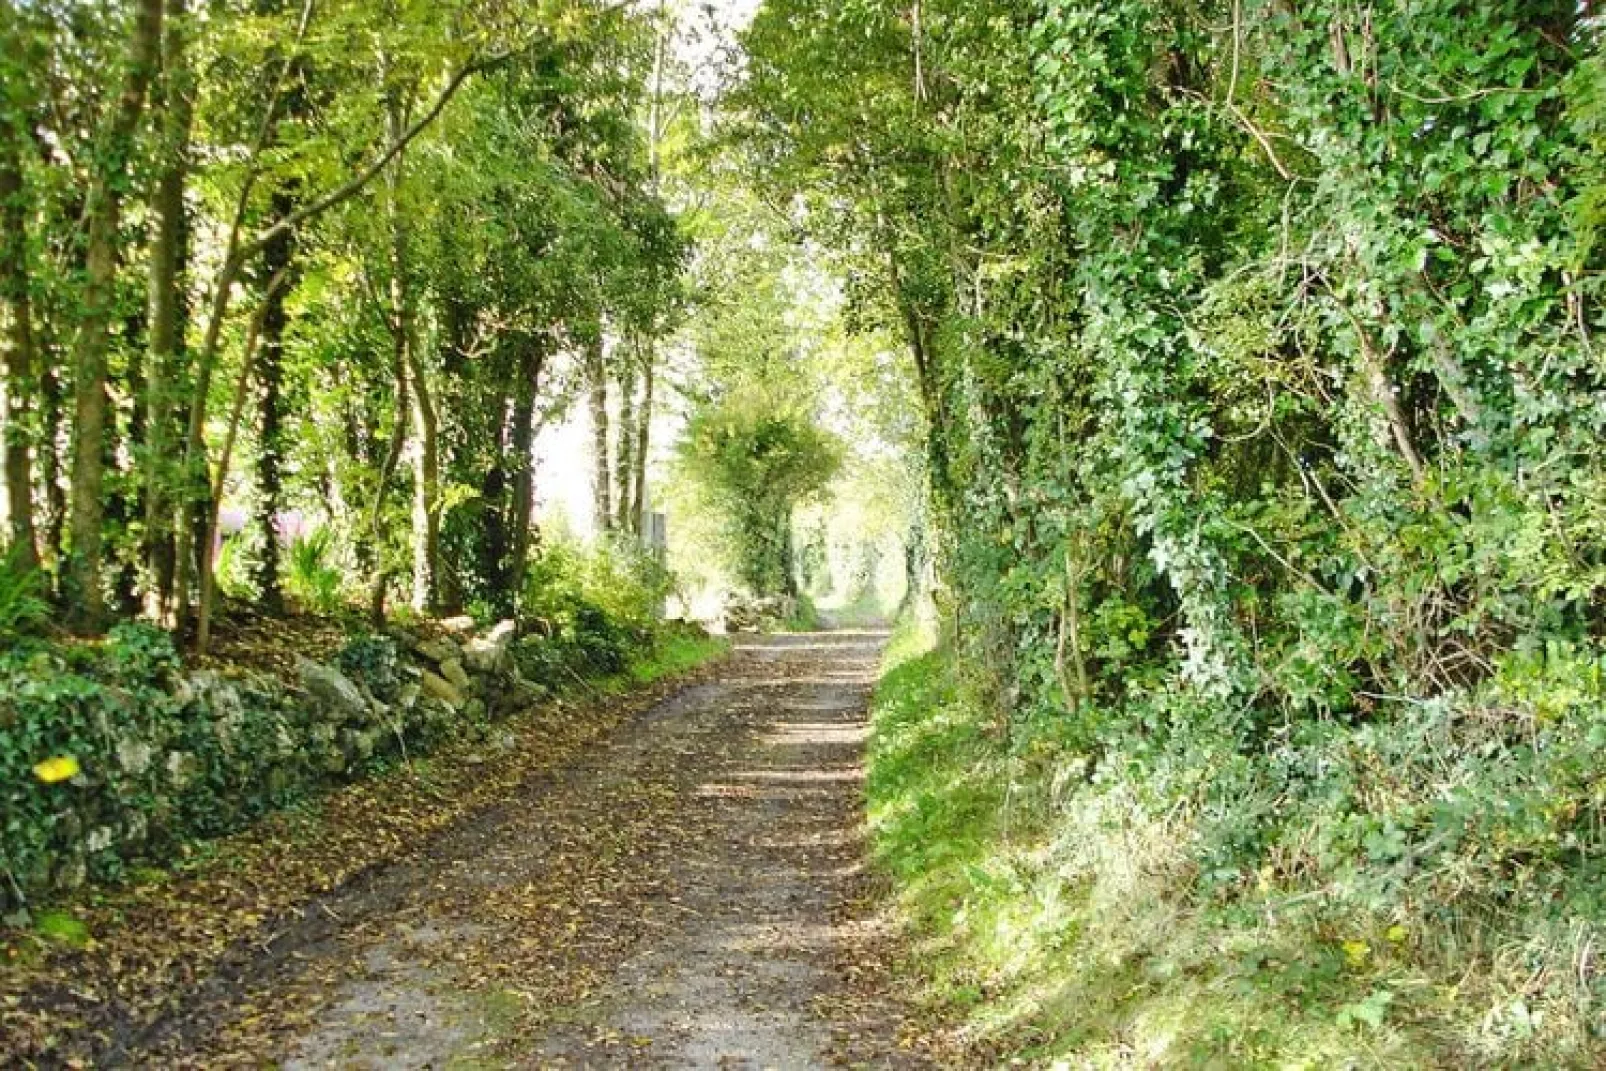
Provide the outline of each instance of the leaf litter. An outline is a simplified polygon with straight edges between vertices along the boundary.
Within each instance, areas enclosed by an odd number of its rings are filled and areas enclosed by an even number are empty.
[[[898,991],[895,936],[880,920],[878,883],[863,867],[862,729],[881,636],[842,633],[751,640],[718,668],[632,696],[533,711],[511,723],[507,749],[476,764],[452,748],[413,769],[336,791],[310,811],[272,816],[178,873],[87,898],[72,909],[93,939],[87,946],[35,946],[0,965],[0,1062],[191,1067],[717,1067],[926,1066],[935,1060],[926,1029]]]

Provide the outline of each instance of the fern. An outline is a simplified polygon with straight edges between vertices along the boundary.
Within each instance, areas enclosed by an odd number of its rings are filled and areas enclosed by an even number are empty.
[[[49,614],[49,608],[44,599],[44,574],[36,566],[25,564],[22,555],[13,549],[0,564],[0,640],[10,641],[21,635],[36,631]]]
[[[287,586],[293,595],[307,608],[318,613],[331,613],[340,606],[343,575],[332,563],[335,548],[333,534],[329,528],[322,527],[295,539],[291,545]]]

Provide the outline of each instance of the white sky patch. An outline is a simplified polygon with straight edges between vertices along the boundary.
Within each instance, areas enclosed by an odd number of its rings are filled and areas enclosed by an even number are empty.
[[[595,463],[590,415],[581,392],[560,422],[541,428],[535,442],[535,511],[538,523],[553,534],[566,530],[587,539],[597,531],[591,484]],[[750,23],[762,0],[712,0],[688,3],[671,1],[671,9],[679,12],[679,26],[673,43],[698,98],[709,99],[716,93],[741,31]],[[660,488],[685,418],[679,398],[673,396],[667,367],[660,372],[650,436],[647,509],[654,510],[654,490]],[[669,339],[662,346],[679,352],[661,353],[663,364],[683,366],[696,358],[677,339]],[[617,391],[610,393],[610,417],[618,417]],[[643,0],[642,11],[655,10],[654,0]]]

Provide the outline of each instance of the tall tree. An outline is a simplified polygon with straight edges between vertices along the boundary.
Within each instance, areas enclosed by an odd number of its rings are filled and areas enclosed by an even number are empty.
[[[89,181],[85,211],[84,277],[80,319],[72,354],[74,443],[70,501],[70,619],[81,629],[92,631],[102,626],[105,609],[102,557],[108,415],[107,360],[114,309],[114,288],[120,256],[120,225],[138,126],[145,109],[150,85],[159,66],[164,8],[163,0],[137,0],[120,92],[104,117],[87,166]]]
[[[591,484],[594,523],[599,530],[610,531],[614,525],[612,485],[613,476],[610,461],[610,423],[608,407],[608,377],[604,354],[604,340],[600,323],[586,339],[584,345],[588,408],[592,439],[592,465]]]
[[[171,455],[179,434],[176,419],[188,307],[185,298],[185,264],[189,231],[184,199],[188,175],[195,88],[187,54],[187,17],[185,0],[167,0],[159,97],[162,125],[158,153],[158,168],[150,196],[151,236],[148,273],[147,442],[143,469],[145,554],[150,576],[152,610],[160,621],[169,618],[174,583],[173,489],[177,475]]]
[[[22,153],[27,134],[28,88],[35,83],[23,67],[30,52],[21,38],[18,13],[10,0],[0,0],[0,63],[10,67],[0,79],[0,321],[0,346],[4,352],[0,364],[0,433],[4,434],[3,461],[11,552],[25,569],[38,565],[33,503],[32,450],[37,361],[33,331],[29,250],[28,199],[24,185]]]

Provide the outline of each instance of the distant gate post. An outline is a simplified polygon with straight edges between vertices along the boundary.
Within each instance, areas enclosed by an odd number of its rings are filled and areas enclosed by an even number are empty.
[[[667,515],[662,512],[650,512],[647,518],[647,523],[644,527],[644,536],[650,555],[662,566],[666,564],[667,556]],[[667,615],[667,597],[657,606],[657,614],[660,619]]]
[[[665,513],[652,511],[649,515],[645,533],[647,546],[655,558],[661,562],[665,560],[667,553],[667,517]]]

